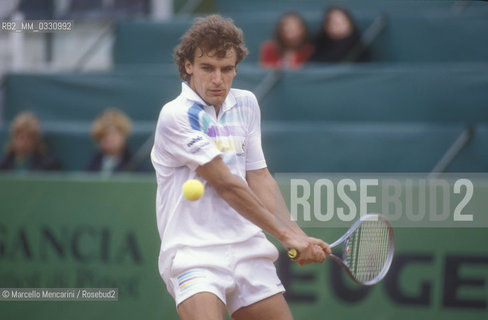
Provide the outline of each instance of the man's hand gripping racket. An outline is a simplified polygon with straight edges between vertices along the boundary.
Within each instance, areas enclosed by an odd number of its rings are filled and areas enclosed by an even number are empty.
[[[365,286],[373,285],[382,280],[387,273],[392,261],[394,252],[394,236],[392,227],[386,218],[377,214],[369,214],[364,216],[353,224],[349,230],[341,237],[329,246],[325,248],[315,245],[307,250],[324,250],[328,257],[343,267],[353,281],[360,285]],[[301,252],[294,248],[290,248],[287,253],[291,259],[300,263]],[[334,250],[333,254],[329,250],[339,246],[342,245],[342,250]]]

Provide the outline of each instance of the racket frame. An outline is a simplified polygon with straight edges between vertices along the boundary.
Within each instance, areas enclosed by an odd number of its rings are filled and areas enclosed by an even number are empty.
[[[334,253],[327,256],[329,258],[340,265],[347,273],[352,280],[359,285],[364,286],[371,286],[378,283],[380,281],[385,277],[391,265],[394,254],[394,236],[393,229],[389,221],[384,216],[374,213],[363,215],[359,220],[358,220],[338,239],[330,245],[330,250],[342,243],[348,241],[353,233],[360,227],[363,222],[368,221],[374,221],[381,220],[386,224],[388,231],[388,248],[386,260],[380,273],[373,279],[366,281],[360,281],[355,277],[346,261],[344,260],[347,254],[348,246],[346,242],[342,250],[342,258]]]

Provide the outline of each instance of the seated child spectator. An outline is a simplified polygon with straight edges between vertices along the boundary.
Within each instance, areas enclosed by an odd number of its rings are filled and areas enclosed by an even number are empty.
[[[116,172],[126,171],[126,166],[130,161],[132,156],[126,144],[126,141],[131,128],[131,122],[128,116],[119,110],[111,108],[106,110],[99,116],[95,119],[92,128],[92,137],[98,145],[99,150],[91,159],[87,167],[87,171],[94,171],[109,175]]]

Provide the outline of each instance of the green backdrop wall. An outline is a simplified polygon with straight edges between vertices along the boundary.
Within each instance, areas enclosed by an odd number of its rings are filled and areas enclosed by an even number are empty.
[[[474,123],[487,121],[486,101],[488,101],[488,63],[406,65],[374,63],[369,65],[312,66],[296,71],[284,71],[270,91],[260,102],[263,120],[298,121],[350,121],[441,122]],[[181,83],[174,65],[166,64],[150,67],[126,68],[107,73],[82,73],[70,72],[50,74],[38,74],[24,73],[7,75],[5,81],[4,120],[11,121],[20,111],[29,110],[37,113],[42,121],[91,121],[106,108],[115,107],[124,111],[135,121],[156,121],[163,104],[177,97],[181,89]],[[239,65],[238,75],[233,82],[233,87],[255,91],[270,73],[255,66]]]
[[[152,176],[135,177],[122,176],[110,179],[74,175],[64,176],[0,177],[0,287],[119,287],[119,302],[0,302],[3,319],[176,319],[174,305],[158,274],[157,259],[160,241],[157,232],[154,205],[156,184]],[[362,289],[350,283],[335,265],[329,262],[301,268],[291,263],[283,254],[276,263],[287,290],[287,297],[296,319],[391,319],[485,319],[488,309],[488,253],[485,245],[488,239],[488,233],[482,228],[448,229],[419,229],[397,228],[396,233],[396,256],[388,277],[379,285],[369,289]],[[339,228],[307,228],[310,233],[331,242],[345,230]]]
[[[318,32],[327,4],[339,5],[350,10],[359,28],[365,32],[378,16],[383,15],[386,19],[386,27],[373,42],[370,48],[373,61],[386,62],[440,62],[485,61],[488,53],[488,45],[480,38],[479,31],[487,28],[488,4],[482,1],[466,1],[453,5],[452,1],[322,1],[318,0],[308,1],[233,1],[226,0],[217,2],[216,13],[233,18],[237,26],[243,30],[246,44],[250,51],[247,62],[257,64],[261,44],[272,37],[276,23],[282,14],[291,10],[300,12],[306,20],[312,35]],[[170,62],[174,47],[179,43],[179,37],[191,26],[192,20],[185,17],[166,22],[141,20],[131,20],[119,21],[115,33],[115,41],[113,49],[114,65],[119,66],[137,64],[145,64]]]

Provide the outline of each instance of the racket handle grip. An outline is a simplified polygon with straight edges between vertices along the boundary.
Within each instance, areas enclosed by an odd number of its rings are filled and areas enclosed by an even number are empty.
[[[298,258],[299,257],[299,253],[296,249],[292,248],[291,247],[288,251],[288,255],[290,259],[294,260]]]
[[[289,258],[293,260],[295,260],[299,257],[299,253],[298,250],[294,249],[295,248],[290,248],[287,253],[288,253]],[[326,252],[326,256],[328,255]],[[325,250],[324,251],[325,253]]]

